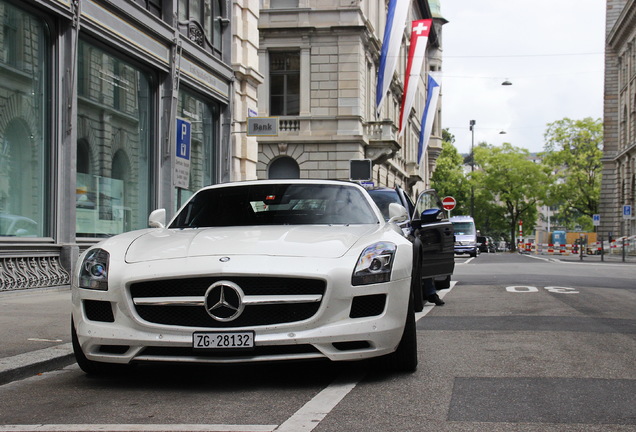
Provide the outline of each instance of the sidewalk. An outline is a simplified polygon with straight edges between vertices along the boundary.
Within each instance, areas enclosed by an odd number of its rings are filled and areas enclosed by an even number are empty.
[[[584,254],[582,259],[580,255],[570,254],[568,255],[524,253],[525,254],[556,261],[567,262],[597,263],[602,264],[606,263],[611,264],[636,264],[636,255],[626,255],[623,262],[623,256],[619,254],[591,255]]]
[[[71,297],[70,288],[66,286],[53,289],[34,289],[18,291],[0,292],[0,327],[2,344],[0,346],[0,385],[16,380],[66,366],[75,362],[72,351],[70,331]]]

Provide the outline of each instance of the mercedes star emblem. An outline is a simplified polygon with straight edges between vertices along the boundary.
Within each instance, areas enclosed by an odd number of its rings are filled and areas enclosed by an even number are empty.
[[[221,322],[226,322],[234,320],[243,312],[244,308],[243,300],[244,293],[238,285],[230,281],[217,281],[208,288],[205,294],[205,307],[208,314],[214,319]]]

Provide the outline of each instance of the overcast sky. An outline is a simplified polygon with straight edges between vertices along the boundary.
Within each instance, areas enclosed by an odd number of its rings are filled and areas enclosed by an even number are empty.
[[[475,145],[484,141],[497,146],[504,142],[536,152],[543,150],[546,125],[566,117],[573,119],[602,118],[604,64],[605,0],[441,0],[441,14],[449,21],[443,28],[442,127],[449,129],[456,139],[455,145],[461,153],[469,153],[471,145],[470,120],[476,120],[474,140]],[[513,83],[510,87],[500,85],[506,79]]]

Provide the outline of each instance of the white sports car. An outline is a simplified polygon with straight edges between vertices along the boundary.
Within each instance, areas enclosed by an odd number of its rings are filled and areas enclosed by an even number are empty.
[[[165,227],[165,209],[155,210],[149,218],[151,228],[121,234],[100,242],[81,254],[72,283],[72,339],[77,362],[86,373],[101,373],[120,363],[161,362],[227,363],[308,359],[355,360],[384,356],[387,368],[413,372],[417,366],[417,350],[411,288],[412,246],[394,222],[406,220],[406,210],[396,203],[391,206],[391,220],[386,221],[366,191],[357,184],[335,181],[271,180],[221,184],[200,189]]]

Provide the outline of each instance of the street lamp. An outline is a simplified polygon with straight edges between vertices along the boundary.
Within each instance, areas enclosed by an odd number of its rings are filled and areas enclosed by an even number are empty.
[[[470,209],[470,213],[471,217],[474,217],[474,187],[472,184],[473,177],[472,174],[474,171],[474,127],[477,121],[473,120],[470,120],[471,141],[471,192]]]

